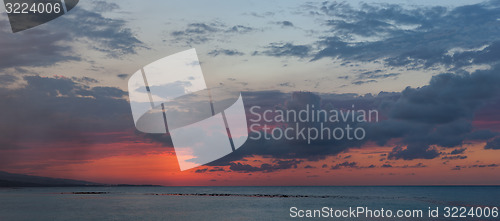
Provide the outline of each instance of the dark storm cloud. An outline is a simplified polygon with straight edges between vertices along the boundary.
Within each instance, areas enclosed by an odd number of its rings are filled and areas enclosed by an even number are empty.
[[[69,13],[42,26],[21,32],[12,34],[8,22],[3,20],[0,21],[0,49],[0,58],[0,69],[12,68],[29,67],[50,66],[58,63],[70,61],[81,61],[79,55],[75,54],[74,43],[87,43],[91,49],[101,51],[112,57],[119,57],[128,54],[135,54],[139,48],[145,48],[144,44],[135,37],[131,29],[127,28],[125,20],[107,18],[98,13],[86,10],[80,7],[76,7]]]
[[[96,143],[102,144],[116,142],[129,142],[134,136],[126,137],[109,134],[105,136],[98,136],[99,133],[115,132],[133,135],[134,127],[130,112],[130,108],[125,97],[125,92],[113,87],[90,87],[83,83],[78,82],[68,78],[50,78],[35,76],[25,76],[23,80],[27,83],[24,87],[14,89],[0,88],[0,105],[2,109],[0,117],[0,141],[2,150],[18,146],[24,146],[23,148],[37,149],[46,146],[47,150],[39,149],[33,151],[49,151],[54,145],[66,143],[69,149],[76,146],[84,146]],[[76,157],[80,154],[81,158],[86,158],[79,148],[75,148],[74,153]],[[14,157],[6,154],[0,156]],[[117,154],[108,152],[107,154]]]
[[[485,149],[487,149],[500,150],[500,138],[496,138],[490,141],[486,144]]]
[[[491,70],[483,71],[477,71],[471,74],[443,74],[433,77],[429,85],[419,88],[408,88],[403,91],[400,98],[396,101],[387,102],[382,104],[382,108],[386,108],[389,120],[378,124],[387,128],[381,131],[377,130],[372,134],[378,136],[373,138],[380,143],[386,142],[385,134],[393,138],[400,137],[403,143],[408,144],[407,148],[397,147],[393,150],[389,157],[395,159],[408,159],[421,158],[428,159],[437,157],[440,153],[430,146],[437,145],[444,147],[459,147],[466,139],[475,140],[488,140],[497,134],[490,131],[474,131],[471,123],[476,112],[490,101],[499,99],[500,85],[499,66]],[[400,131],[392,130],[388,128],[399,128]]]
[[[5,86],[11,84],[15,82],[19,79],[17,76],[13,75],[0,75],[0,86]]]
[[[488,140],[493,137],[494,137],[499,134],[490,130],[476,130],[468,134],[467,138],[468,140],[481,141]],[[490,106],[484,105],[481,110],[486,109],[496,110],[497,109],[493,108]],[[478,118],[481,113],[480,111],[477,111],[475,115],[475,120]]]
[[[2,36],[0,39],[0,58],[0,70],[8,68],[20,67],[50,66],[59,62],[80,60],[81,59],[72,55],[72,48],[69,46],[63,46],[65,42],[70,41],[71,37],[69,33],[64,32],[58,33],[39,28],[28,30],[14,34],[11,31],[7,21],[0,21],[0,35]]]
[[[484,102],[496,97],[498,94],[500,86],[497,82],[500,82],[500,75],[496,74],[500,70],[500,66],[493,69],[485,71],[478,71],[472,74],[443,74],[433,77],[429,85],[417,89],[409,88],[405,89],[402,93],[402,97],[396,102],[389,104],[391,108],[389,115],[395,119],[405,119],[417,123],[421,122],[428,123],[441,123],[443,124],[452,123],[461,118],[471,119],[475,110],[484,105]],[[443,128],[448,132],[452,132]]]
[[[296,159],[300,159],[312,161],[317,161],[323,159],[328,156],[335,155],[344,151],[350,147],[359,147],[366,141],[328,140],[313,140],[309,143],[300,137],[296,140],[288,140],[284,139],[274,140],[275,139],[267,140],[261,137],[261,139],[248,139],[245,145],[244,145],[231,154],[212,163],[210,165],[215,166],[219,165],[221,166],[228,165],[233,161],[241,159],[245,157],[255,155],[266,156],[285,160]],[[314,105],[317,107],[322,107],[328,110],[335,108],[350,108],[353,103],[345,99],[350,98],[354,101],[358,100],[360,107],[369,106],[375,107],[373,103],[363,101],[364,97],[360,98],[354,98],[350,96],[332,95],[325,96],[324,100],[323,98],[313,93],[307,92],[284,93],[276,91],[263,91],[259,92],[244,92],[243,96],[247,110],[247,121],[256,118],[248,112],[248,108],[256,105],[262,107],[261,111],[270,110],[294,110],[297,112],[306,108],[306,105]],[[292,121],[287,123],[293,126],[297,123],[301,127],[319,128],[320,123],[304,123]],[[347,123],[325,123],[325,127],[335,128],[336,127],[345,127]],[[357,122],[349,123],[353,127],[357,126]],[[255,137],[256,133],[250,133],[249,137]],[[249,121],[249,127],[253,123]],[[270,124],[275,126],[275,123]]]
[[[333,109],[349,109],[353,105],[359,110],[379,110],[381,117],[380,122],[370,122],[350,125],[354,127],[361,126],[366,129],[367,136],[363,141],[331,140],[316,140],[309,144],[300,139],[291,141],[284,140],[248,140],[246,144],[227,157],[213,163],[213,165],[227,165],[232,161],[254,155],[267,156],[282,159],[301,159],[313,161],[321,160],[328,156],[336,155],[348,149],[360,147],[370,141],[382,146],[391,145],[395,146],[387,157],[395,160],[434,159],[446,154],[435,147],[454,148],[460,148],[468,141],[478,141],[486,142],[499,134],[493,131],[475,128],[472,124],[477,112],[493,101],[500,100],[500,83],[499,66],[489,70],[480,70],[473,73],[447,74],[441,74],[434,77],[427,86],[416,88],[408,88],[400,93],[388,93],[382,92],[375,96],[371,95],[361,96],[349,94],[324,94],[318,95],[308,92],[284,93],[276,91],[247,92],[243,93],[249,119],[256,119],[247,109],[255,105],[261,106],[263,110],[301,110],[308,104],[328,110]],[[492,140],[485,148],[495,149],[497,140]],[[327,127],[343,127],[343,124],[328,124]],[[319,128],[318,124],[303,124],[308,127]],[[464,154],[459,151],[451,151],[455,154]]]
[[[24,83],[22,87],[12,89],[0,87],[0,105],[1,109],[0,124],[0,168],[19,168],[40,169],[40,162],[45,162],[49,166],[80,163],[111,156],[123,155],[144,154],[145,148],[149,151],[168,151],[172,149],[145,147],[142,143],[151,141],[143,134],[136,132],[130,110],[130,106],[126,98],[127,93],[117,88],[100,86],[96,87],[89,87],[84,80],[93,81],[85,78],[78,79],[55,77],[23,76]],[[167,141],[163,142],[165,147],[170,141],[169,137]],[[138,150],[137,146],[142,146]]]
[[[432,66],[441,64],[453,69],[474,64],[489,64],[498,62],[500,58],[500,50],[498,39],[500,32],[500,27],[497,20],[500,13],[499,1],[495,0],[480,4],[463,6],[450,9],[443,7],[415,7],[409,9],[396,5],[385,4],[379,5],[364,4],[359,8],[355,8],[346,3],[330,3],[326,2],[317,10],[317,14],[322,14],[332,18],[325,23],[326,27],[331,27],[329,35],[323,36],[319,43],[321,50],[314,56],[314,60],[328,57],[359,61],[373,61],[381,58],[388,65],[392,66],[421,67],[428,68]],[[357,37],[362,37],[371,39],[366,41],[351,41]],[[464,49],[451,53],[454,48]],[[477,49],[485,46],[485,49]]]

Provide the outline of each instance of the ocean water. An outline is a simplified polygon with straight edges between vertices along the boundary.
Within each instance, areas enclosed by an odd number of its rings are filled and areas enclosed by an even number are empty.
[[[395,212],[399,210],[422,210],[424,216],[419,218],[398,218],[348,217],[308,218],[314,220],[478,220],[500,220],[500,218],[480,218],[474,217],[444,218],[444,207],[464,207],[469,208],[500,207],[500,187],[69,187],[67,188],[0,188],[0,220],[112,220],[309,220],[305,218],[294,218],[290,208],[295,207],[299,210],[304,210],[304,217],[307,210],[320,210],[324,207],[342,211],[351,208],[364,207],[371,210],[390,210]],[[429,207],[440,209],[438,218],[428,218]]]

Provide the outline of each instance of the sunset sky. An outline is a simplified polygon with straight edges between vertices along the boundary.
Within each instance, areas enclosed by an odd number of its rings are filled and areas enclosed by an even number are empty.
[[[13,34],[4,7],[0,6],[0,165],[0,171],[114,184],[149,184],[183,186],[266,185],[500,185],[500,37],[500,1],[365,1],[334,2],[277,0],[273,1],[94,1],[82,1],[67,14],[43,25]],[[142,67],[159,59],[192,48],[196,48],[207,86],[241,91],[246,109],[256,105],[271,110],[279,109],[290,110],[310,104],[347,110],[354,105],[359,109],[380,111],[380,121],[362,124],[368,134],[363,141],[335,140],[312,142],[277,140],[249,140],[237,151],[210,164],[181,172],[169,135],[144,134],[135,129],[128,98],[127,82],[130,76]]]

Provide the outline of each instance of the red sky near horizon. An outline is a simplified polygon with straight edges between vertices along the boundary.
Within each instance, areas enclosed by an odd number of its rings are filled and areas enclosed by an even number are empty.
[[[447,155],[452,149],[439,148],[443,153],[442,157],[429,160],[388,160],[386,156],[393,148],[367,144],[361,149],[351,149],[336,156],[330,156],[318,161],[304,161],[288,169],[280,169],[269,171],[241,172],[231,170],[229,166],[202,166],[186,171],[180,171],[175,153],[172,148],[163,147],[157,143],[143,143],[135,141],[131,142],[88,145],[77,147],[68,148],[72,143],[61,144],[46,148],[7,150],[2,152],[13,157],[6,172],[18,173],[51,177],[72,179],[111,184],[149,184],[171,186],[222,186],[241,185],[245,186],[262,185],[280,186],[293,185],[303,186],[320,185],[483,185],[498,185],[500,181],[500,171],[496,150],[483,150],[485,143],[471,143],[464,146],[466,149],[462,155]],[[252,156],[233,163],[240,163],[258,166],[265,163],[273,164],[276,159],[259,156]],[[443,159],[443,157],[458,157],[467,155],[467,159]],[[135,136],[134,134],[116,133],[113,136]],[[111,136],[107,133],[94,136]],[[73,151],[80,148],[82,152]]]

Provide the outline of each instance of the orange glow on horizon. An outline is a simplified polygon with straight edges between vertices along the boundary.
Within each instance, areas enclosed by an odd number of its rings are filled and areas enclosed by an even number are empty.
[[[362,149],[354,149],[336,156],[331,156],[317,162],[303,161],[294,168],[280,170],[245,172],[231,171],[230,166],[216,167],[204,166],[181,172],[175,154],[171,148],[163,151],[152,151],[140,154],[118,154],[111,156],[77,163],[67,162],[60,162],[30,173],[34,175],[72,179],[109,184],[132,184],[141,185],[145,184],[173,186],[184,186],[271,185],[285,186],[290,185],[423,185],[498,185],[500,181],[500,171],[498,167],[481,167],[473,165],[489,165],[498,164],[495,150],[483,150],[484,143],[466,145],[468,159],[444,160],[440,158],[429,160],[388,160],[386,155],[393,148],[387,147],[366,147]],[[254,156],[234,163],[248,164],[258,168],[262,164],[266,163],[272,165],[276,159]],[[98,146],[102,149],[123,147],[124,144],[108,144],[109,147]],[[449,152],[454,149],[439,149],[444,152]],[[356,166],[344,166],[354,162]],[[12,171],[22,174],[23,170]],[[154,144],[138,144],[141,146]],[[458,166],[460,170],[454,169]]]

